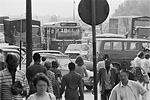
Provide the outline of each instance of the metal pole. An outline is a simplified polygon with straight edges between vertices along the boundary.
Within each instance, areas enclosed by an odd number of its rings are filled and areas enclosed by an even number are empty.
[[[21,39],[22,29],[22,18],[20,21],[20,64],[19,68],[21,71],[21,64],[22,54],[21,50],[22,52],[22,43]]]
[[[31,9],[32,11],[31,4],[31,0],[26,0],[26,45],[27,51],[26,62],[26,66],[27,68],[30,64],[32,60],[32,13]]]
[[[98,99],[97,94],[97,73],[96,60],[96,32],[95,28],[96,24],[96,11],[95,4],[95,0],[91,0],[91,12],[92,16],[91,14],[92,18],[92,30],[93,38],[92,36],[93,40],[93,62],[94,76],[94,100],[97,100]]]

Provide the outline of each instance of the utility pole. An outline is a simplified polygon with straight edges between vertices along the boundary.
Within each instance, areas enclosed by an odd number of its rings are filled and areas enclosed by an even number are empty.
[[[32,60],[32,13],[31,0],[26,0],[26,50],[27,48],[26,52],[27,50],[26,55],[27,53],[26,60],[26,68],[29,66]]]

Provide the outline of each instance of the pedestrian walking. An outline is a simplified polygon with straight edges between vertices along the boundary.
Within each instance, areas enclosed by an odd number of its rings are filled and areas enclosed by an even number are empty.
[[[150,55],[148,53],[146,54],[145,55],[145,56],[143,60],[141,60],[141,66],[143,73],[143,77],[144,81],[143,85],[144,87],[146,83],[146,89],[149,90],[148,86],[149,82],[149,78],[148,73],[150,69],[150,60],[149,59]]]
[[[105,67],[104,68],[100,68],[99,71],[98,76],[98,80],[100,83],[99,82],[101,89],[100,93],[101,91],[101,100],[108,100],[110,93],[112,89],[115,85],[117,77],[116,69],[110,66],[111,62],[111,60],[107,59],[105,62]]]
[[[20,70],[17,70],[17,68],[19,64],[19,55],[18,55],[14,53],[11,53],[7,55],[6,60],[6,64],[7,62],[6,68],[1,71],[0,72],[0,100],[22,100],[23,96],[26,96],[27,95],[29,91],[29,87],[28,82],[26,78],[26,76],[24,72]]]
[[[33,79],[33,83],[35,87],[37,92],[31,95],[26,99],[29,100],[56,100],[56,99],[53,93],[48,93],[47,90],[48,92],[48,88],[50,85],[48,77],[43,73],[37,73],[34,77]]]
[[[33,56],[34,64],[28,67],[26,73],[27,78],[30,88],[30,90],[29,95],[30,95],[36,92],[36,90],[32,82],[33,77],[38,73],[42,72],[43,73],[46,75],[47,75],[47,71],[45,67],[44,69],[44,66],[40,64],[41,58],[40,54],[39,53],[35,53]]]
[[[112,89],[109,100],[142,100],[140,99],[140,95],[142,96],[143,100],[148,100],[147,96],[147,92],[142,85],[141,86],[138,82],[134,81],[128,79],[128,72],[125,70],[121,70],[119,74],[120,82]]]
[[[51,93],[53,93],[53,87],[55,83],[55,74],[50,70],[52,66],[51,67],[51,63],[47,61],[47,63],[46,61],[44,65],[47,69],[47,78],[48,76],[50,83],[50,87],[49,85],[48,91]]]
[[[41,65],[43,65],[43,67],[46,61],[46,57],[42,57],[42,60]]]
[[[144,57],[144,53],[143,52],[139,52],[137,55],[137,56],[134,60],[134,66],[136,71],[136,75],[137,81],[139,81],[141,83],[144,81],[143,76],[141,70],[142,70],[141,65],[141,61]]]
[[[55,75],[55,84],[53,85],[53,89],[54,95],[55,95],[57,100],[60,100],[60,89],[59,84],[60,86],[62,76],[61,72],[58,68],[59,66],[57,62],[56,61],[52,61],[52,66],[51,70]]]
[[[68,64],[68,67],[70,71],[69,73],[63,76],[61,86],[60,92],[61,96],[65,91],[65,100],[84,100],[84,96],[83,85],[82,78],[77,72],[76,74],[75,68],[75,64],[71,62],[71,63]],[[78,90],[79,87],[79,92]]]
[[[85,64],[84,66],[84,62],[82,58],[83,57],[78,56],[75,62],[76,64],[76,66],[75,71],[80,74],[83,80],[84,80],[84,78],[88,77],[87,71],[85,70],[87,70]]]
[[[109,59],[109,55],[108,54],[104,54],[102,60],[101,60],[97,63],[97,67],[98,71],[100,68],[104,68],[105,66],[105,60]],[[113,67],[112,63],[111,66],[112,67]]]

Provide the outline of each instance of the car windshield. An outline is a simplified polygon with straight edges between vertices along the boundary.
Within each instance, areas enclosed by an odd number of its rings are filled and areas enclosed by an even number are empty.
[[[67,50],[72,51],[88,51],[89,50],[89,46],[85,45],[77,44],[72,44],[74,45],[69,45],[67,49]]]

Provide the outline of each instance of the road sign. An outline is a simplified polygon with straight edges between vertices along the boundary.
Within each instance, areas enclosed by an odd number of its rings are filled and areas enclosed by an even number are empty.
[[[105,21],[109,13],[109,6],[107,1],[105,0],[95,0],[95,4],[96,18],[96,25],[100,24]],[[91,0],[81,0],[78,6],[78,12],[81,19],[87,24],[92,25],[92,21],[91,8]]]

